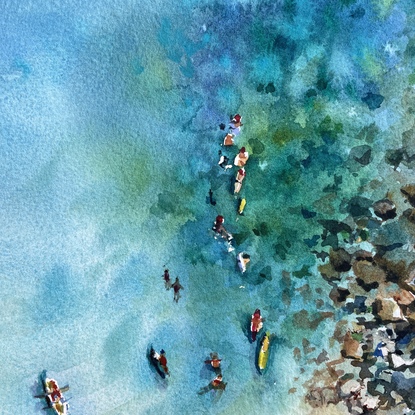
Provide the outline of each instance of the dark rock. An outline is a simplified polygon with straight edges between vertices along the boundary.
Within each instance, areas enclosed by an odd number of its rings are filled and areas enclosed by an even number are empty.
[[[290,43],[290,39],[282,35],[277,35],[274,41],[273,46],[274,49],[286,49],[288,48]]]
[[[375,281],[375,282],[370,283],[366,283],[363,279],[359,278],[356,278],[356,283],[360,286],[367,292],[368,292],[375,289],[379,287],[379,283]]]
[[[325,262],[326,258],[329,257],[329,253],[328,253],[324,251],[319,252],[317,251],[312,251],[312,253],[316,255],[316,257],[320,259],[324,262]]]
[[[264,84],[260,83],[257,87],[257,92],[263,92],[264,90]]]
[[[392,251],[395,249],[400,248],[403,246],[403,243],[393,243],[395,244],[387,245],[375,245],[376,250],[378,255],[381,256],[385,255],[385,253]]]
[[[303,240],[306,245],[310,248],[311,248],[316,245],[321,236],[318,235],[313,235],[313,237],[309,239],[305,239]]]
[[[380,107],[383,101],[384,101],[384,97],[382,95],[378,94],[374,94],[370,92],[366,95],[366,96],[362,98],[362,100],[365,104],[366,103],[370,110],[374,110]]]
[[[406,378],[404,374],[399,372],[394,372],[392,375],[392,379],[391,383],[394,388],[403,398],[409,408],[414,409],[415,407],[415,395],[413,392],[415,388],[415,378]]]
[[[305,219],[309,219],[314,217],[316,216],[316,212],[310,211],[304,208],[301,208],[301,211],[302,215]]]
[[[396,211],[396,207],[394,203],[388,199],[383,199],[378,201],[373,204],[374,213],[383,220],[387,221],[386,220],[395,218],[397,215]]]
[[[266,266],[259,272],[260,277],[264,278],[268,280],[272,280],[271,270],[271,266]]]
[[[410,222],[414,224],[415,224],[415,209],[406,209],[402,214],[402,216],[408,220]]]
[[[356,197],[351,198],[346,207],[347,211],[354,217],[352,218],[366,217],[370,217],[371,215],[369,208],[372,204],[372,201],[370,199],[359,196],[354,196]]]
[[[265,88],[265,92],[268,93],[272,93],[276,91],[276,89],[273,83],[268,83],[266,87]]]
[[[325,238],[321,244],[322,247],[329,246],[334,249],[338,249],[339,245],[339,243],[338,238],[336,234],[331,234]]]
[[[362,18],[365,14],[365,9],[363,7],[359,6],[350,14],[351,17],[357,19]]]
[[[364,261],[373,262],[373,255],[371,252],[363,250],[357,250],[353,255],[355,260],[358,261]]]
[[[320,80],[319,78],[316,85],[317,87],[321,92],[321,90],[325,90],[326,89],[328,85],[328,81],[324,78],[320,78]]]
[[[372,149],[370,146],[366,145],[362,145],[362,146],[353,147],[350,152],[350,156],[349,154],[350,159],[355,161],[363,166],[365,166],[369,164],[372,160]]]
[[[330,251],[330,262],[335,270],[338,272],[346,272],[350,270],[352,266],[351,263],[352,259],[352,255],[348,253],[345,249],[341,248],[338,249]]]
[[[345,301],[348,295],[350,295],[350,291],[347,289],[339,287],[334,287],[329,294],[329,298],[336,304],[341,303]]]
[[[405,195],[406,198],[413,208],[414,206],[415,208],[415,185],[411,184],[409,184],[404,186],[400,189],[402,194]]]
[[[406,153],[404,149],[398,149],[396,150],[387,150],[385,154],[385,160],[389,165],[393,166],[395,170],[397,169],[401,162],[402,163],[406,158]]]
[[[365,303],[367,297],[363,296],[356,296],[354,300],[354,302],[348,302],[344,307],[345,310],[349,312],[349,314],[354,313],[358,314],[359,313],[364,313],[367,311],[367,307]]]
[[[309,89],[308,91],[307,89],[306,96],[308,98],[309,98],[317,96],[317,91],[316,93],[315,89]]]
[[[346,232],[350,233],[352,232],[352,228],[350,226],[345,223],[333,220],[318,220],[318,224],[319,223],[326,229],[330,232],[334,234],[345,231]]]

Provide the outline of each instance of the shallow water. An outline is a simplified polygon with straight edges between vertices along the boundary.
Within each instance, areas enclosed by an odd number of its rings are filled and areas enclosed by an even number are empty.
[[[39,392],[38,377],[44,368],[63,385],[68,383],[71,414],[249,414],[267,411],[281,415],[317,413],[306,403],[307,385],[318,365],[312,362],[324,350],[332,360],[339,357],[341,345],[332,339],[337,321],[353,321],[354,316],[335,305],[328,295],[333,286],[321,277],[317,266],[323,263],[312,251],[326,251],[320,220],[348,220],[351,198],[359,196],[373,202],[392,193],[399,213],[407,208],[397,187],[415,180],[410,160],[395,171],[387,160],[388,151],[413,145],[413,135],[403,139],[401,134],[413,126],[413,4],[408,1],[250,1],[236,2],[188,1],[179,5],[164,2],[99,0],[88,6],[77,1],[19,3],[11,0],[0,6],[4,19],[0,35],[0,50],[1,212],[0,290],[2,299],[0,350],[3,357],[0,394],[0,414],[42,413],[43,402],[32,397]],[[267,372],[261,377],[255,369],[255,344],[250,344],[246,335],[250,316],[257,306],[263,311],[266,329],[275,334]],[[242,144],[251,153],[241,194],[247,201],[244,216],[237,216],[238,201],[230,190],[236,167],[225,172],[217,166],[219,149],[233,158]],[[203,363],[213,350],[222,358],[226,392],[196,395],[213,377]],[[171,376],[164,382],[152,371],[145,354],[150,344],[166,350]],[[236,113],[242,114],[244,126],[231,150],[220,147],[225,133],[218,127]],[[210,228],[217,214],[224,215],[226,228],[234,235],[236,251],[228,252],[224,242],[214,239]],[[173,293],[164,289],[162,276],[165,265],[184,287],[179,304],[173,302]],[[405,243],[414,236],[411,228],[396,231],[386,227],[384,240]],[[252,257],[246,273],[241,275],[236,266],[236,253],[246,250]],[[296,359],[293,351],[310,342],[311,351]],[[351,151],[362,157],[369,146],[369,164],[358,162]],[[217,205],[205,203],[210,188]]]

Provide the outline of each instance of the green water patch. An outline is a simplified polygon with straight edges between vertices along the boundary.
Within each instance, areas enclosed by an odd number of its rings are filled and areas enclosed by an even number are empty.
[[[152,160],[152,156],[144,148],[125,138],[117,141],[114,137],[114,141],[103,146],[94,154],[93,163],[93,167],[97,177],[101,181],[113,184],[118,190],[121,196],[119,201],[126,207],[132,207],[137,204],[140,198],[143,194],[151,185],[160,180],[162,176],[159,171],[152,168],[155,164]]]
[[[301,127],[294,123],[287,125],[283,125],[275,129],[271,134],[272,142],[280,146],[283,146],[294,140],[300,140],[305,138],[304,131]]]
[[[259,139],[255,138],[248,140],[248,142],[252,150],[252,152],[254,155],[258,155],[263,153],[265,150],[265,145]]]
[[[196,212],[194,205],[192,208],[191,203],[194,198],[194,192],[192,184],[178,186],[173,190],[165,190],[157,195],[157,202],[152,205],[149,210],[150,214],[162,220],[162,225],[163,232],[171,233],[173,234],[177,227],[185,223],[190,220],[194,220]]]
[[[378,82],[382,81],[383,76],[386,72],[386,68],[384,62],[380,59],[376,53],[367,48],[363,50],[362,56],[359,62],[361,68],[368,79],[369,80],[374,82]]]
[[[334,142],[338,137],[339,135],[344,133],[343,124],[340,122],[334,122],[328,114],[320,123],[317,128],[318,133],[326,144]]]
[[[391,10],[393,5],[395,4],[396,0],[372,0],[372,2],[373,6],[377,13],[380,19],[385,19]]]
[[[356,136],[356,139],[360,140],[365,141],[369,144],[373,143],[377,135],[380,131],[376,124],[375,123],[371,123],[371,124],[362,128]]]

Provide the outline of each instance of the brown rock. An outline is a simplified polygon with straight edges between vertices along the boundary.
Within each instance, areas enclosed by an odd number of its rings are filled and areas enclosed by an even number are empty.
[[[344,338],[344,340],[342,352],[343,357],[355,359],[359,359],[362,357],[363,353],[360,343],[360,342],[354,339],[353,338],[350,332],[347,332]]]
[[[331,263],[327,264],[321,265],[318,268],[318,269],[324,279],[330,282],[335,281],[340,281],[341,279],[340,273],[336,271]]]
[[[374,307],[374,311],[377,315],[379,317],[385,322],[392,321],[400,321],[405,320],[402,311],[396,301],[392,298],[377,298],[375,303],[377,307]]]
[[[385,272],[375,264],[367,261],[356,261],[353,265],[353,271],[356,277],[362,280],[366,284],[373,284],[374,282],[381,283],[385,282],[386,276]]]
[[[407,184],[409,185],[406,185],[401,188],[401,192],[403,193],[409,202],[412,206],[413,207],[415,207],[415,185],[411,184]]]
[[[396,207],[394,203],[388,199],[383,199],[374,203],[373,206],[374,211],[375,215],[379,217],[384,221],[395,218],[397,215],[396,211]]]
[[[415,299],[415,295],[412,293],[408,291],[404,290],[400,290],[399,292],[394,295],[393,294],[393,298],[398,304],[399,305],[405,305],[407,306],[413,303]]]

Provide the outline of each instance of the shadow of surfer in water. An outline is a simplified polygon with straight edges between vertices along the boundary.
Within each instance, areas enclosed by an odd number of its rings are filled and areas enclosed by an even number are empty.
[[[213,193],[212,189],[209,189],[209,196],[206,197],[206,203],[209,204],[213,205],[214,207],[216,204],[216,200],[213,199]]]

